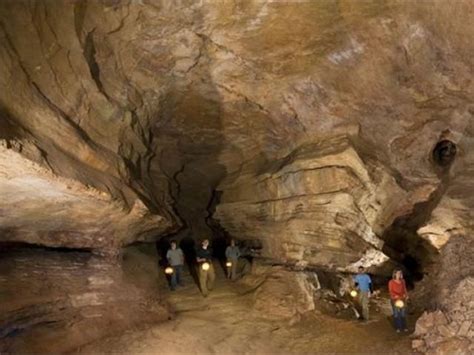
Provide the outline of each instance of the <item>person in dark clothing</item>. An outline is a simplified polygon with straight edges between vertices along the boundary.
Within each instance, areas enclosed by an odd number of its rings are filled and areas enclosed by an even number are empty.
[[[202,293],[205,298],[208,294],[212,289],[214,284],[215,277],[215,273],[212,261],[212,250],[209,246],[209,239],[204,239],[201,243],[200,247],[196,251],[196,259],[198,266],[198,271],[200,287]]]

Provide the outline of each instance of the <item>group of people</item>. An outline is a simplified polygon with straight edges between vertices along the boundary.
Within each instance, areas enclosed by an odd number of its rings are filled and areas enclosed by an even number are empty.
[[[396,269],[393,271],[392,278],[388,284],[388,288],[392,310],[394,325],[397,333],[403,332],[408,332],[406,317],[406,309],[408,297],[408,294],[405,281],[403,277],[403,273],[401,269]],[[372,280],[369,275],[365,272],[362,266],[358,270],[358,274],[354,276],[353,280],[358,291],[357,293],[362,310],[362,319],[367,320],[369,319],[369,300],[373,292]]]
[[[388,282],[388,287],[392,309],[395,328],[397,332],[408,331],[406,319],[406,306],[408,298],[408,294],[405,282],[403,276],[402,270],[397,269],[393,271],[392,279]],[[199,282],[199,286],[202,294],[205,298],[213,288],[215,279],[215,273],[213,261],[213,252],[210,246],[208,239],[203,239],[195,252],[195,265]],[[361,307],[363,320],[369,320],[369,300],[373,292],[373,287],[371,278],[364,270],[362,266],[358,268],[358,274],[352,278],[358,291],[356,293]],[[170,282],[171,290],[175,290],[177,286],[183,286],[182,274],[184,265],[184,254],[181,248],[177,246],[176,241],[171,241],[169,249],[166,254],[168,265],[172,268]],[[233,239],[225,250],[227,277],[232,280],[236,280],[238,275],[238,265],[241,254],[240,249]]]
[[[213,288],[215,279],[215,272],[213,262],[213,252],[210,246],[208,239],[203,239],[198,247],[195,251],[195,265],[199,282],[199,286],[202,294],[205,298]],[[171,241],[170,246],[166,254],[167,263],[171,269],[170,286],[171,290],[175,290],[177,286],[183,286],[182,273],[184,262],[184,254],[181,248],[177,246],[176,241]],[[227,277],[232,280],[237,280],[238,261],[241,255],[239,247],[236,245],[235,240],[231,240],[225,251],[226,261]]]

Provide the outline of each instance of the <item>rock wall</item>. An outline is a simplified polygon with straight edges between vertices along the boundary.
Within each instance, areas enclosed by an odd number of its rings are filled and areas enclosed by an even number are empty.
[[[451,289],[449,295],[442,302],[442,310],[430,312],[426,312],[417,320],[414,336],[418,338],[413,341],[412,345],[414,349],[425,353],[434,354],[471,354],[474,350],[474,302],[472,296],[474,293],[474,278],[469,277],[464,279]]]
[[[77,181],[60,177],[38,164],[26,159],[22,155],[7,147],[5,143],[0,141],[0,242],[19,242],[56,247],[85,248],[108,254],[114,254],[122,247],[136,240],[145,240],[153,236],[158,231],[163,231],[171,227],[169,222],[159,215],[153,215],[140,199],[136,200],[132,208],[128,210],[121,200],[115,200],[107,193],[85,186]]]
[[[412,205],[429,196],[430,190],[424,186],[412,195],[408,194],[397,182],[388,169],[378,162],[360,155],[348,136],[340,136],[303,145],[288,155],[265,164],[256,163],[254,173],[242,173],[232,180],[225,181],[218,187],[224,191],[214,216],[230,234],[247,238],[260,239],[263,243],[263,256],[286,262],[315,266],[323,266],[343,271],[355,271],[359,265],[368,267],[381,265],[390,259],[382,251],[384,242],[381,238],[382,233],[392,222],[395,216],[405,213]]]
[[[224,177],[237,173],[254,160],[272,161],[288,155],[317,138],[326,138],[338,134],[359,136],[368,145],[371,154],[386,167],[409,194],[438,185],[439,180],[430,160],[431,151],[443,132],[450,131],[456,144],[467,136],[466,126],[472,116],[471,99],[473,90],[471,44],[465,40],[474,32],[469,15],[472,5],[470,1],[419,3],[407,5],[405,1],[390,1],[355,3],[351,1],[295,2],[253,1],[242,3],[223,2],[167,1],[58,2],[50,3],[6,0],[0,3],[0,77],[1,137],[7,137],[28,156],[50,166],[56,174],[76,179],[120,199],[130,210],[139,198],[151,212],[167,219],[169,233],[184,225],[196,235],[210,234],[206,221],[212,192]]]
[[[170,313],[157,294],[153,294],[147,290],[138,288],[124,276],[121,265],[85,252],[74,251],[62,252],[39,249],[22,249],[14,250],[10,249],[0,250],[0,351],[10,353],[32,352],[36,353],[69,352],[91,341],[134,327],[167,319]]]

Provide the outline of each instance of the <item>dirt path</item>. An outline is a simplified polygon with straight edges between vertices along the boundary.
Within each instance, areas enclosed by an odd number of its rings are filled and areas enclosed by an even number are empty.
[[[176,318],[168,322],[143,329],[135,329],[114,337],[103,339],[81,348],[80,353],[114,353],[183,354],[256,354],[321,353],[380,353],[407,354],[411,352],[409,336],[395,334],[387,318],[379,314],[374,316],[374,320],[365,324],[355,321],[342,320],[319,314],[311,314],[295,325],[291,326],[285,322],[272,322],[258,317],[258,313],[251,311],[252,295],[241,295],[238,291],[238,283],[232,283],[225,279],[222,271],[217,269],[218,276],[215,289],[208,298],[203,298],[190,276],[186,274],[186,286],[174,292],[167,292],[165,296],[176,312]],[[142,274],[136,279],[141,283],[147,283],[150,278],[150,265],[148,264],[148,277]],[[166,281],[163,278],[157,281],[161,284]]]

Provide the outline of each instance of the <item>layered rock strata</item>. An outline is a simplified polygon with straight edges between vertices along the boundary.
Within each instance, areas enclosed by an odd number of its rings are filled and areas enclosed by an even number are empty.
[[[230,177],[219,186],[223,193],[214,216],[230,234],[261,240],[263,244],[263,256],[301,265],[326,267],[341,271],[356,271],[358,266],[377,267],[390,259],[383,251],[384,241],[381,237],[385,229],[392,223],[396,216],[402,215],[416,203],[428,198],[434,187],[423,186],[412,194],[403,189],[383,164],[360,154],[349,136],[339,136],[303,145],[288,155],[264,164],[260,164],[248,173],[241,173],[235,178]]]
[[[127,208],[121,200],[113,199],[107,192],[102,192],[73,180],[60,177],[40,165],[26,159],[21,154],[7,148],[4,142],[0,146],[0,242],[19,242],[56,247],[83,248],[99,251],[105,253],[115,253],[122,247],[136,240],[146,240],[170,227],[170,223],[160,216],[152,214],[140,199],[135,200],[131,209]]]
[[[0,252],[0,351],[7,353],[53,353],[71,351],[91,341],[134,327],[167,319],[170,314],[156,293],[137,287],[125,277],[120,264],[111,264],[109,260],[79,251],[59,252],[38,248],[36,249],[9,249]]]

